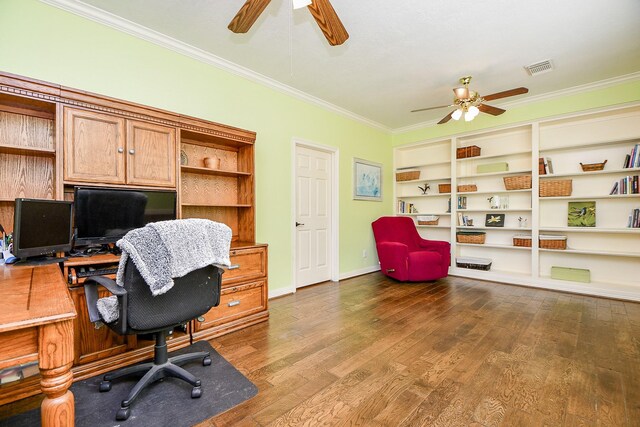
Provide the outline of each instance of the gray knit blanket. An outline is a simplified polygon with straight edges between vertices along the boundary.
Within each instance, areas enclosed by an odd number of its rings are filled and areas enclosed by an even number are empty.
[[[115,283],[123,287],[124,267],[130,258],[150,288],[151,292],[154,296],[164,294],[174,286],[174,278],[182,277],[193,271],[212,264],[230,266],[229,252],[232,233],[230,228],[223,224],[204,219],[185,219],[150,223],[144,227],[132,230],[116,243],[122,251]],[[112,296],[98,300],[97,307],[106,323],[110,323],[118,318],[117,297]]]

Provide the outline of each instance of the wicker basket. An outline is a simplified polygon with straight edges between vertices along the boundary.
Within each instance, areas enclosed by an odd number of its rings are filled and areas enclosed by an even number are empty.
[[[532,236],[528,235],[517,235],[513,237],[513,246],[524,247],[531,247],[532,245]]]
[[[416,180],[420,178],[420,171],[407,171],[405,172],[396,172],[396,181],[400,182],[401,181],[405,181]]]
[[[567,236],[539,235],[539,247],[543,249],[548,249],[565,250],[567,247]]]
[[[439,193],[451,193],[451,184],[440,184],[439,183],[438,188]]]
[[[605,162],[600,163],[586,164],[580,163],[583,172],[598,171],[603,170],[605,165],[607,162],[607,160],[603,161]]]
[[[476,184],[469,184],[465,185],[458,185],[457,188],[457,192],[461,193],[468,192],[475,192],[477,191],[477,187]]]
[[[438,225],[439,217],[440,216],[434,215],[430,215],[426,216],[419,216],[417,217],[418,225]]]
[[[458,243],[485,244],[486,233],[479,232],[477,233],[456,233],[456,240]]]
[[[481,148],[477,146],[474,145],[472,146],[457,148],[456,154],[456,158],[459,159],[473,157],[480,156],[481,150]]]
[[[572,179],[566,179],[564,180],[541,180],[540,184],[539,195],[541,197],[547,197],[570,196],[572,193]]]
[[[504,184],[506,190],[515,190],[530,189],[532,186],[532,175],[519,175],[517,176],[508,176],[503,178]]]

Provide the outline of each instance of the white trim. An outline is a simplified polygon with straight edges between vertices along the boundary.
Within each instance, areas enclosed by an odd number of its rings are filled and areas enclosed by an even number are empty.
[[[286,288],[270,289],[269,288],[268,295],[268,299],[271,299],[286,295],[297,293],[295,287],[284,287]]]
[[[349,272],[341,273],[339,277],[339,280],[343,280],[362,275],[378,271],[380,271],[380,266],[379,264],[377,265],[371,266],[363,268],[357,270],[353,270]]]
[[[634,73],[603,80],[581,85],[533,96],[529,96],[516,100],[491,104],[502,108],[527,105],[542,101],[555,99],[578,93],[581,93],[603,88],[609,87],[632,81],[640,80],[640,72],[634,72]],[[392,134],[400,134],[421,129],[435,125],[441,119],[435,119],[416,124],[392,129]]]
[[[330,280],[335,282],[339,280],[339,150],[335,147],[325,145],[294,137],[292,140],[291,171],[292,176],[291,183],[291,237],[292,259],[291,278],[292,288],[297,289],[296,274],[297,257],[296,234],[296,229],[295,225],[296,219],[296,148],[299,146],[331,154],[331,164],[332,168],[331,179],[331,234],[330,238],[331,242],[331,267]]]
[[[44,3],[50,5],[144,40],[162,47],[253,81],[306,102],[336,113],[387,133],[391,133],[392,129],[384,125],[297,89],[220,57],[193,46],[98,8],[81,2],[77,0],[39,0]]]

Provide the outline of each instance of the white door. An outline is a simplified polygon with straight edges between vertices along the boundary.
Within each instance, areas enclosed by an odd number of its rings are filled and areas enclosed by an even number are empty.
[[[295,184],[296,210],[295,216],[296,224],[296,287],[300,287],[329,280],[331,279],[331,225],[332,157],[331,153],[296,145],[295,156],[296,186]]]

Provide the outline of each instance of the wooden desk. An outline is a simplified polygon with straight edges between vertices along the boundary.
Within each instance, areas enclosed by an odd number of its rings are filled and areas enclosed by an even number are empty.
[[[73,320],[77,315],[65,281],[57,264],[37,267],[0,266],[0,299],[2,306],[0,313],[0,369],[38,359],[41,377],[40,388],[45,396],[41,406],[42,426],[74,426],[74,396],[69,390],[73,380],[71,369],[73,361]]]

